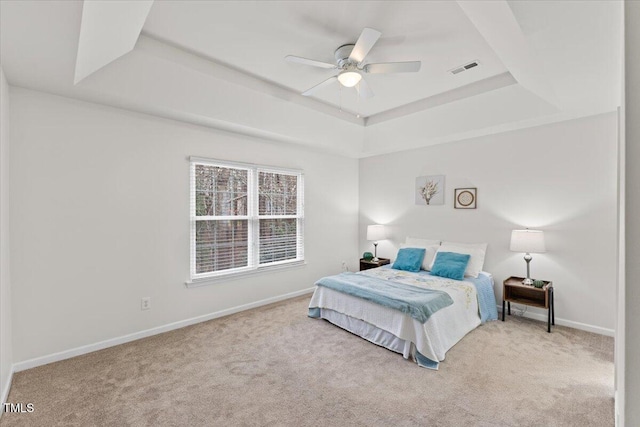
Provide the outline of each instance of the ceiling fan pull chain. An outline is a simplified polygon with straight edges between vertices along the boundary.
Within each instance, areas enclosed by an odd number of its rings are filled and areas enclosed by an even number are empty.
[[[358,82],[357,86],[358,86],[356,93],[356,116],[358,118],[360,118],[360,88],[361,82]]]

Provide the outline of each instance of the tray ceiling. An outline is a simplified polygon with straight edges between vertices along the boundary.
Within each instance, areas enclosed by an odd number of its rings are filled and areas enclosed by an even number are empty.
[[[300,144],[349,156],[362,157],[613,111],[620,105],[622,65],[622,1],[339,1],[129,1],[109,2],[4,0],[0,2],[0,62],[10,85],[131,110],[284,143]],[[367,62],[422,60],[421,71],[413,74],[365,75],[376,96],[358,101],[354,90],[333,85],[308,98],[299,94],[332,75],[332,71],[285,62],[284,57],[289,54],[330,62],[338,46],[355,41],[366,26],[383,32],[367,58]],[[453,76],[448,70],[471,61],[480,61],[480,66]]]
[[[143,28],[145,34],[199,54],[212,60],[300,93],[335,74],[335,70],[327,70],[285,62],[284,57],[289,54],[335,63],[334,52],[339,46],[355,42],[365,26],[382,32],[381,38],[366,58],[366,63],[422,60],[421,70],[417,73],[364,75],[375,94],[373,98],[359,101],[355,90],[342,87],[337,83],[322,89],[314,97],[332,105],[367,117],[506,72],[506,68],[456,2],[243,2],[161,1],[154,4]],[[481,66],[453,76],[448,70],[478,59]]]

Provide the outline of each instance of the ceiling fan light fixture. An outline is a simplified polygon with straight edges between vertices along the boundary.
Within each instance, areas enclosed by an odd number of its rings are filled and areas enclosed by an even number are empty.
[[[343,71],[338,75],[338,79],[341,84],[345,87],[349,88],[353,87],[359,83],[362,78],[361,74],[355,71]]]
[[[318,90],[331,84],[338,80],[341,86],[348,88],[356,87],[360,99],[371,98],[374,94],[363,77],[364,73],[379,74],[419,72],[421,65],[421,61],[414,61],[379,63],[367,63],[363,66],[367,55],[382,34],[378,31],[370,28],[364,28],[355,44],[343,44],[334,51],[335,64],[292,55],[285,56],[286,61],[320,68],[337,70],[337,73],[320,83],[303,92],[303,96],[311,96]]]

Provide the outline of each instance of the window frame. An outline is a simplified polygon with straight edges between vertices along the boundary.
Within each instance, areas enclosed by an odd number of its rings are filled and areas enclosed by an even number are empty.
[[[190,188],[189,207],[190,235],[190,271],[189,280],[184,283],[189,287],[198,286],[226,279],[237,278],[266,271],[297,267],[305,265],[304,252],[304,174],[302,170],[228,161],[192,156],[189,160],[189,184]],[[247,266],[203,273],[196,273],[196,223],[200,220],[247,220],[248,233],[247,238]],[[233,216],[196,216],[195,210],[196,202],[196,186],[195,171],[196,165],[202,165],[243,170],[247,170],[247,215]],[[297,176],[296,201],[296,214],[270,215],[259,215],[259,176],[260,172]],[[266,219],[296,219],[296,258],[260,264],[260,221]]]

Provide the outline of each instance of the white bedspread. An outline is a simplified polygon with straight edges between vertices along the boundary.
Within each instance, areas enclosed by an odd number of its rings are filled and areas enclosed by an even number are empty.
[[[416,349],[424,356],[434,361],[444,361],[446,352],[463,337],[481,323],[478,308],[478,301],[475,287],[471,282],[458,281],[385,268],[378,268],[360,272],[363,274],[425,288],[441,290],[447,292],[453,300],[453,304],[438,311],[424,324],[399,311],[321,286],[317,287],[308,306],[331,310],[361,320],[390,333],[401,339],[414,344]],[[409,356],[403,351],[405,357]]]

